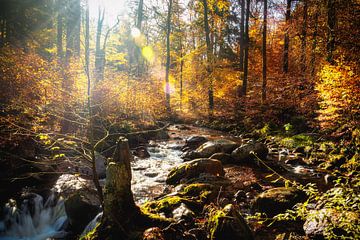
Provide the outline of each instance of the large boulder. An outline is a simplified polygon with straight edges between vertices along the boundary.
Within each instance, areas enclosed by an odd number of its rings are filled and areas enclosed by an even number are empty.
[[[100,202],[98,198],[97,192],[92,181],[81,177],[76,175],[68,174],[62,174],[58,179],[52,190],[60,194],[65,200],[65,210],[69,220],[70,225],[72,230],[76,232],[81,232],[84,228],[96,215],[100,209]]]
[[[216,153],[211,156],[210,159],[214,159],[218,160],[222,162],[222,164],[228,164],[233,162],[233,159],[230,154],[221,152],[222,153]]]
[[[239,144],[230,140],[224,139],[216,139],[218,140],[214,140],[206,142],[197,148],[196,150],[185,153],[182,157],[185,159],[206,158],[208,158],[214,154],[217,153],[221,152],[226,153],[230,153],[239,146]]]
[[[185,144],[182,149],[185,150],[193,150],[197,148],[204,143],[208,141],[204,136],[191,136],[185,140]]]
[[[264,143],[256,142],[254,143],[248,143],[241,146],[235,149],[231,154],[232,158],[234,159],[234,163],[242,163],[245,161],[247,161],[255,158],[254,153],[261,159],[265,159],[269,151],[267,147]]]
[[[252,233],[248,225],[245,220],[240,213],[238,208],[232,204],[228,204],[221,210],[219,210],[210,215],[209,222],[208,226],[210,226],[210,240],[237,240],[239,239],[244,240],[253,240],[254,238]]]
[[[353,235],[356,234],[352,231],[351,226],[359,226],[360,222],[359,217],[359,213],[347,211],[341,211],[337,209],[329,208],[325,208],[318,210],[311,210],[308,215],[303,227],[306,235],[312,239],[327,239],[331,235],[339,236],[345,236],[349,239],[354,239],[359,236]]]
[[[289,188],[283,187],[276,187],[278,188],[273,188],[265,191],[257,196],[253,202],[252,207],[254,211],[265,213],[268,217],[272,217],[280,213],[284,213],[287,209],[291,209],[296,203],[302,202],[306,199],[306,195],[301,191],[300,191],[295,188],[287,187]]]
[[[72,229],[76,232],[81,232],[93,218],[97,215],[100,210],[100,206],[93,202],[91,198],[90,200],[87,195],[80,192],[77,192],[66,199],[64,203],[65,205],[65,210],[70,224]]]
[[[224,176],[225,173],[221,162],[220,161],[206,158],[199,158],[201,159],[196,159],[185,163],[172,169],[168,175],[166,181],[167,184],[175,185],[179,183],[183,179],[187,179],[187,180],[198,177],[202,174],[208,174],[218,176]]]

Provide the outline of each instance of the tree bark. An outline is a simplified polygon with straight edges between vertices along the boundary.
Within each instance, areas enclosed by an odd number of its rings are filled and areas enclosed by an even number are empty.
[[[264,0],[263,25],[263,33],[262,52],[263,65],[262,70],[262,104],[264,104],[266,100],[266,96],[267,74],[267,10],[268,12],[267,5],[267,0]]]
[[[112,159],[109,161],[106,172],[106,179],[104,195],[104,216],[107,222],[120,232],[122,234],[127,234],[126,228],[130,227],[132,221],[136,216],[140,215],[140,209],[136,206],[131,189],[131,179],[132,179],[130,162],[133,158],[130,151],[127,139],[122,137],[120,137],[118,141],[117,146]]]
[[[57,0],[58,13],[57,18],[57,54],[59,59],[62,60],[63,56],[63,15],[62,11],[60,7],[61,7],[61,1],[59,0]]]
[[[183,62],[184,64],[183,57],[183,44],[181,36],[180,38],[180,111],[182,111],[182,107],[183,91]]]
[[[248,61],[249,43],[249,25],[250,7],[250,0],[246,0],[246,9],[245,28],[245,42],[246,42],[244,50],[244,77],[242,85],[242,96],[246,99],[247,86],[248,80]]]
[[[333,53],[335,49],[335,33],[336,17],[335,0],[327,0],[327,25],[328,29],[327,38],[327,55],[326,59],[329,63],[334,64]]]
[[[314,23],[315,21],[312,43],[311,59],[310,63],[311,67],[311,76],[314,77],[316,68],[315,70],[316,54],[317,43],[318,29],[318,21],[319,15],[318,8],[317,6],[315,13],[315,17]]]
[[[307,67],[306,62],[306,57],[307,35],[307,26],[308,8],[308,4],[307,0],[304,0],[303,11],[303,21],[301,37],[301,72],[303,75],[304,80],[306,76],[306,71]]]
[[[95,82],[99,82],[99,81],[103,80],[103,72],[104,58],[105,58],[104,54],[105,54],[103,50],[101,48],[101,38],[103,23],[104,19],[105,9],[101,10],[101,9],[99,6],[98,13],[97,30],[96,35],[96,39],[95,58]]]
[[[283,60],[283,71],[284,73],[288,73],[289,63],[289,32],[291,13],[291,4],[292,0],[287,0],[286,10],[285,21],[286,26],[285,27],[284,43]]]
[[[141,47],[135,44],[134,49],[134,54],[136,62],[136,75],[139,76],[140,76],[143,69],[141,69]],[[136,25],[137,29],[141,32],[142,28],[143,14],[143,0],[139,0],[138,8],[137,13],[137,18]]]
[[[74,52],[77,57],[81,56],[80,55],[80,41],[81,23],[81,5],[80,0],[75,0],[74,5],[74,44]]]
[[[171,24],[171,19],[172,5],[172,1],[174,0],[169,0],[168,11],[167,20],[167,24],[166,43],[166,66],[165,79],[166,85],[165,89],[166,101],[166,109],[169,114],[171,112],[170,101],[170,88],[169,81],[170,61],[170,44]]]
[[[239,70],[242,71],[244,70],[244,49],[245,39],[244,32],[245,14],[245,0],[238,0],[241,1],[241,12],[240,29],[240,49],[239,66],[240,66]]]
[[[211,43],[210,36],[210,31],[208,19],[208,9],[207,0],[203,0],[204,16],[204,26],[206,42],[207,50],[207,72],[209,80],[208,94],[209,100],[209,117],[213,116],[214,105],[213,92],[213,83],[211,74],[212,72],[212,60],[213,62],[212,55],[213,47]]]

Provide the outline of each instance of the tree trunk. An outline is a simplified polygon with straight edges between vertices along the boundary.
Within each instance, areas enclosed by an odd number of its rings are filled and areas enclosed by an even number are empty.
[[[311,66],[311,76],[314,77],[315,75],[315,71],[316,53],[317,44],[318,26],[318,21],[319,15],[318,8],[317,6],[315,13],[315,19],[314,21],[315,23],[312,42],[311,60],[310,62]]]
[[[240,54],[239,61],[240,71],[243,71],[244,69],[244,48],[245,40],[244,31],[245,13],[245,0],[238,0],[241,1],[241,12],[240,29]]]
[[[94,135],[94,118],[91,103],[91,89],[90,66],[90,42],[89,37],[90,39],[89,8],[89,4],[87,0],[86,4],[85,23],[85,71],[87,78],[87,104],[89,115],[89,140],[91,148],[90,150],[91,154],[92,171],[93,179],[94,184],[97,190],[99,200],[102,205],[103,203],[103,194],[102,189],[99,182],[96,166],[95,148]]]
[[[59,59],[61,60],[63,57],[63,16],[62,11],[63,10],[58,10],[57,21],[57,54]],[[61,3],[61,2],[62,1],[58,0],[58,8],[60,9]]]
[[[264,104],[266,100],[266,95],[267,75],[267,47],[267,10],[268,12],[267,5],[267,0],[264,0],[263,25],[263,33],[262,52],[263,65],[262,72],[262,104]]]
[[[65,61],[65,65],[68,66],[69,64],[70,58],[72,57],[73,53],[74,42],[73,29],[73,18],[72,9],[71,11],[72,5],[70,0],[67,6],[67,14],[68,14],[66,18],[66,46]]]
[[[307,70],[306,61],[306,53],[307,39],[306,41],[307,35],[307,28],[308,4],[307,0],[304,0],[303,11],[303,23],[301,37],[301,72],[303,75],[304,80],[306,76],[306,68]]]
[[[289,63],[289,32],[291,13],[291,4],[292,0],[287,0],[286,10],[285,21],[286,26],[285,27],[284,45],[283,58],[283,71],[284,73],[288,73]]]
[[[105,9],[101,10],[101,9],[99,6],[98,13],[99,13],[98,17],[97,26],[96,39],[95,58],[95,82],[99,82],[99,81],[103,80],[103,71],[104,53],[102,49],[101,48],[101,38],[103,23],[104,19]]]
[[[336,17],[335,0],[327,0],[327,24],[328,28],[327,41],[327,55],[326,59],[329,63],[333,64],[334,60],[333,57],[333,53],[335,49],[335,33]]]
[[[180,38],[180,111],[182,111],[182,107],[183,91],[183,62],[184,64],[183,57],[183,47],[182,38]]]
[[[204,27],[206,40],[207,52],[207,72],[209,80],[208,96],[209,98],[209,117],[212,117],[213,113],[214,106],[213,91],[213,83],[211,74],[212,72],[212,55],[213,47],[211,44],[210,36],[210,32],[208,18],[208,9],[207,0],[203,0],[204,16]]]
[[[249,24],[250,6],[250,0],[246,0],[246,10],[245,29],[245,40],[244,57],[244,77],[242,85],[242,96],[246,99],[247,86],[248,78],[248,61],[249,43]]]
[[[171,24],[171,18],[172,4],[172,0],[169,0],[168,11],[167,20],[167,24],[166,43],[166,71],[165,75],[166,87],[165,91],[166,93],[166,109],[169,114],[171,112],[170,101],[170,88],[169,81],[170,61],[170,44]]]
[[[132,179],[130,162],[133,158],[130,151],[127,138],[120,137],[115,151],[113,157],[108,164],[106,172],[106,179],[104,195],[104,216],[110,225],[114,226],[115,230],[121,234],[125,234],[128,232],[124,229],[131,226],[130,222],[136,217],[134,216],[140,215],[140,209],[136,206],[131,189],[131,179]]]
[[[81,5],[80,0],[75,0],[74,5],[74,44],[74,52],[77,57],[81,56],[80,55],[80,41],[81,23]]]
[[[141,47],[137,45],[135,45],[134,48],[134,54],[136,62],[136,76],[140,76],[142,71],[141,66]],[[143,0],[139,0],[139,2],[137,14],[137,18],[136,25],[137,29],[141,32],[142,28],[143,12]]]

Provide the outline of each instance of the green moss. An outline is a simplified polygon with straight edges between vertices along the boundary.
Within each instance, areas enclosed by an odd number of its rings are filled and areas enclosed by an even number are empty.
[[[314,144],[314,139],[310,136],[303,134],[299,134],[291,137],[287,137],[280,140],[280,144],[288,148],[305,147],[310,146]]]
[[[172,211],[183,203],[190,207],[193,207],[197,205],[197,202],[187,198],[179,196],[168,196],[164,198],[159,200],[153,201],[148,202],[142,205],[141,208],[143,212],[153,214],[158,214],[163,213],[166,215],[170,215]]]
[[[199,196],[202,192],[206,191],[210,191],[214,189],[214,186],[210,184],[202,183],[192,183],[194,184],[187,185],[182,192],[184,195],[191,196]]]
[[[185,165],[181,165],[178,167],[173,168],[168,175],[167,180],[166,178],[166,183],[169,184],[174,184],[181,180],[184,176],[185,177],[186,172],[189,167],[189,164],[183,164]]]
[[[219,229],[220,225],[225,217],[226,217],[226,213],[222,210],[215,210],[210,213],[208,221],[208,226],[210,234],[210,239],[215,239],[215,234],[218,229]]]
[[[99,222],[94,229],[86,234],[86,235],[80,238],[80,240],[91,240],[98,239],[98,232],[100,224]]]

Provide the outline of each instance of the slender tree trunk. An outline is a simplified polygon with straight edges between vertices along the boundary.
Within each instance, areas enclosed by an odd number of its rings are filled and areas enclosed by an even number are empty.
[[[139,76],[140,76],[142,71],[141,66],[141,47],[137,45],[135,45],[134,50],[136,52],[134,52],[136,63],[136,75]],[[143,12],[143,0],[139,0],[137,15],[137,19],[136,24],[137,29],[141,32],[142,28]]]
[[[315,16],[314,25],[315,23],[314,29],[312,43],[311,62],[310,60],[311,68],[311,76],[314,77],[315,75],[315,71],[316,53],[317,44],[318,26],[318,20],[319,16],[318,7],[317,7],[315,12]]]
[[[210,36],[210,32],[208,18],[208,9],[207,0],[203,0],[204,16],[204,25],[206,41],[207,49],[207,70],[209,81],[208,95],[209,97],[209,116],[212,117],[214,108],[213,89],[213,83],[211,74],[212,72],[212,60],[213,62],[212,55],[213,47],[211,44]]]
[[[80,55],[80,42],[81,24],[81,4],[80,0],[75,0],[74,5],[74,44],[74,51],[75,55],[79,57]]]
[[[289,41],[290,43],[289,36],[289,32],[291,13],[291,4],[292,0],[287,0],[286,10],[285,19],[285,25],[286,23],[285,31],[284,42],[283,61],[283,71],[284,73],[288,73],[289,63]]]
[[[101,48],[101,38],[103,23],[104,19],[105,9],[101,10],[101,9],[99,6],[98,13],[97,30],[96,35],[96,39],[95,58],[95,82],[99,82],[99,81],[103,80],[103,74],[102,68],[104,57],[104,53],[102,49]]]
[[[1,26],[0,28],[1,34],[0,47],[4,46],[6,42],[6,20],[4,14],[5,13],[2,13]]]
[[[172,112],[171,111],[170,102],[170,88],[169,81],[170,61],[170,44],[171,24],[171,19],[172,5],[172,1],[174,0],[169,0],[168,10],[167,21],[167,25],[166,44],[166,76],[165,74],[166,87],[165,92],[166,90],[166,108],[168,113]]]
[[[245,40],[244,31],[245,13],[245,0],[238,0],[241,1],[241,12],[240,29],[240,55],[239,59],[240,71],[243,71],[244,69],[244,48]]]
[[[301,37],[301,71],[303,75],[304,80],[306,76],[306,71],[307,67],[306,62],[306,55],[307,37],[307,26],[308,8],[308,4],[307,0],[304,0],[303,11],[303,23]]]
[[[267,0],[264,0],[263,25],[263,33],[262,52],[263,65],[262,72],[262,104],[264,104],[266,100],[266,96],[267,74],[267,10],[268,12],[267,5]]]
[[[97,190],[99,200],[102,205],[103,201],[103,194],[102,189],[100,185],[97,173],[96,164],[95,150],[94,133],[94,118],[91,104],[91,88],[90,65],[90,38],[89,9],[89,5],[88,0],[87,0],[86,4],[85,23],[85,70],[87,78],[87,101],[89,116],[89,140],[91,147],[91,159],[92,167],[93,181],[95,186]]]
[[[245,29],[245,42],[246,42],[244,50],[244,77],[242,85],[242,96],[246,99],[247,86],[248,80],[248,62],[249,44],[249,25],[250,7],[250,0],[246,0],[246,10]]]
[[[183,62],[184,64],[183,57],[183,47],[182,38],[180,38],[180,59],[181,57],[180,64],[180,111],[182,111],[182,107],[183,93]]]
[[[57,24],[57,54],[59,59],[61,60],[63,57],[63,15],[62,11],[60,7],[61,6],[61,2],[62,1],[58,0],[58,7]]]
[[[71,2],[70,2],[67,7],[68,9],[68,14],[66,18],[66,46],[65,65],[68,66],[69,64],[70,58],[72,57],[73,53],[74,42],[73,29],[73,15],[71,9],[72,5]]]
[[[326,60],[330,63],[332,64],[334,61],[333,57],[333,53],[335,49],[335,33],[336,17],[335,0],[327,0],[327,25],[328,29],[327,40],[327,55]]]

